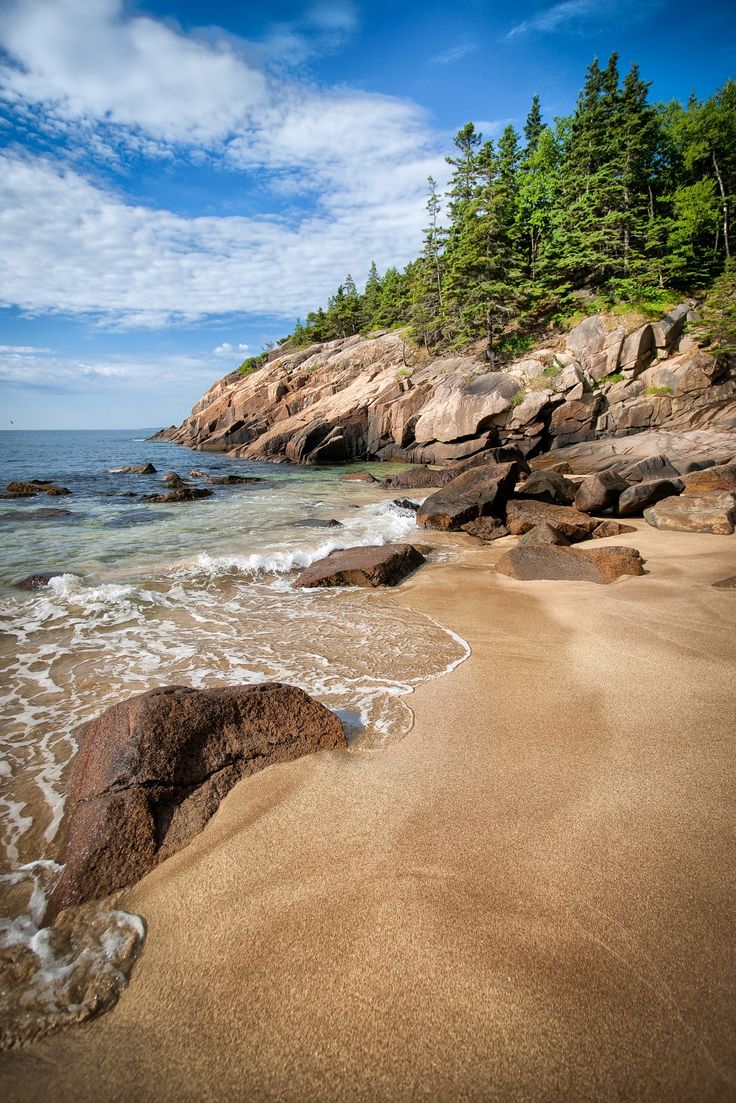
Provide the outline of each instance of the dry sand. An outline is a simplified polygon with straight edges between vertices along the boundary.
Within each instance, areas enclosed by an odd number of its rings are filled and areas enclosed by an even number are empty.
[[[585,583],[515,583],[490,569],[504,544],[470,549],[459,564],[427,567],[398,590],[395,599],[429,612],[471,642],[471,660],[415,693],[415,728],[406,739],[378,754],[327,754],[273,768],[239,784],[198,839],[127,894],[125,904],[148,920],[148,940],[129,989],[114,1012],[3,1058],[0,1086],[12,1100],[269,1100],[300,1101],[613,1100],[736,1100],[736,847],[734,839],[734,692],[736,591],[714,590],[711,582],[736,572],[736,538],[663,533],[639,523],[639,532],[618,541],[640,548],[651,573],[603,587]]]

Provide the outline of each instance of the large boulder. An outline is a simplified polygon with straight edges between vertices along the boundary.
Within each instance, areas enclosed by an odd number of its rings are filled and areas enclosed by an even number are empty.
[[[497,516],[502,516],[505,505],[515,486],[520,473],[519,464],[514,461],[506,464],[488,464],[468,470],[454,479],[441,489],[428,497],[422,504],[417,514],[417,523],[421,526],[444,530],[458,530],[466,523],[482,516],[492,513]]]
[[[473,378],[472,370],[465,376],[452,372],[437,381],[432,396],[423,408],[414,428],[415,439],[419,445],[436,441],[449,442],[476,436],[494,424],[494,420],[512,408],[512,399],[519,389],[519,383],[509,374],[497,372],[481,372]],[[468,361],[450,361],[446,363],[467,372]]]
[[[537,499],[555,504],[570,505],[574,502],[576,494],[576,485],[561,474],[547,470],[538,470],[530,474],[516,492],[518,496]]]
[[[51,897],[47,919],[63,908],[109,894],[142,878],[153,866],[191,841],[214,813],[223,797],[239,780],[271,764],[289,761],[312,751],[345,747],[345,737],[340,719],[300,689],[278,683],[208,689],[173,686],[155,689],[118,703],[78,729],[79,752],[74,766],[63,873]]]
[[[114,473],[130,473],[147,475],[156,473],[156,468],[151,462],[142,464],[122,466],[118,468],[112,469]]]
[[[649,457],[618,468],[619,474],[628,484],[654,479],[664,479],[679,478],[680,472],[670,461],[666,455],[661,454]]]
[[[614,470],[606,470],[589,476],[578,487],[575,497],[575,505],[578,510],[588,513],[598,513],[615,505],[621,493],[627,489],[628,483]]]
[[[546,545],[569,546],[570,542],[558,529],[546,522],[542,522],[529,530],[520,537],[518,546],[522,547]]]
[[[422,465],[416,465],[389,479],[387,485],[396,489],[421,489],[438,487],[442,484],[443,470]]]
[[[729,463],[690,473],[683,478],[685,495],[701,495],[715,493],[736,493],[736,463]]]
[[[619,360],[619,354],[625,334],[623,327],[619,326],[610,327],[606,319],[600,315],[594,315],[585,319],[567,335],[566,346],[580,364],[594,380],[598,380],[615,371]]]
[[[651,325],[654,343],[656,348],[669,353],[674,349],[681,334],[686,321],[689,308],[686,303],[681,303],[659,321]]]
[[[722,535],[729,535],[733,533],[736,520],[736,494],[715,494],[699,495],[691,494],[666,498],[644,511],[644,517],[651,526],[659,529]]]
[[[625,574],[640,575],[644,574],[644,562],[637,550],[625,547],[606,547],[587,549],[553,546],[519,546],[503,554],[495,566],[498,571],[512,578],[523,581],[542,580],[587,581],[602,584],[608,583]]]
[[[424,556],[410,544],[387,544],[375,546],[366,546],[334,551],[301,571],[292,584],[297,587],[323,587],[346,586],[376,587],[383,585],[394,586],[424,562]]]
[[[629,516],[640,515],[644,509],[669,496],[676,496],[682,492],[683,484],[681,480],[675,478],[671,479],[652,479],[631,485],[620,495],[617,510],[618,516]]]
[[[550,422],[550,433],[557,438],[557,447],[565,445],[584,441],[594,436],[595,421],[601,405],[602,397],[598,394],[585,394],[580,398],[566,401],[554,410]]]
[[[509,531],[501,521],[492,516],[481,516],[460,526],[463,531],[484,542],[489,543],[509,535]]]
[[[508,503],[506,511],[506,524],[510,532],[515,535],[522,535],[542,522],[548,523],[572,542],[583,541],[592,533],[599,523],[596,519],[572,507],[554,505],[533,500],[515,500]]]
[[[158,495],[146,495],[143,500],[153,503],[177,503],[188,502],[211,497],[213,492],[206,488],[200,488],[183,486]]]

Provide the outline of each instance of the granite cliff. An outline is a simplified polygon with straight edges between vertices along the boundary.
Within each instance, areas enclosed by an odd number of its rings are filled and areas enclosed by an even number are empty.
[[[270,352],[268,362],[249,375],[233,372],[210,387],[181,426],[166,429],[156,436],[197,449],[223,451],[240,458],[315,464],[376,460],[439,464],[475,456],[496,445],[515,444],[527,455],[602,438],[626,436],[647,430],[728,432],[736,429],[736,367],[718,360],[687,331],[692,308],[684,302],[657,322],[599,314],[587,317],[568,333],[551,338],[521,359],[492,371],[479,354],[468,353],[430,359],[408,346],[401,331],[380,332],[367,337],[356,336],[299,349],[284,345]]]

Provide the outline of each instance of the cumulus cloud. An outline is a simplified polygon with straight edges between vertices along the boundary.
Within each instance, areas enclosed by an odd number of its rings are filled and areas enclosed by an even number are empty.
[[[215,356],[225,356],[229,357],[235,355],[244,353],[248,351],[250,347],[247,343],[232,344],[228,342],[224,342],[217,346],[213,351]]]
[[[315,305],[333,291],[336,275],[351,271],[361,279],[373,256],[380,267],[410,257],[419,236],[424,213],[413,190],[398,196],[385,193],[385,183],[374,186],[378,198],[367,219],[365,209],[348,202],[342,208],[336,196],[330,214],[310,215],[294,225],[283,219],[230,216],[187,217],[128,203],[120,196],[93,183],[74,170],[48,159],[5,153],[0,162],[0,306],[16,306],[30,314],[45,312],[95,316],[120,325],[157,328],[166,324],[198,321],[211,314],[267,314],[285,318],[300,313],[311,298]]]
[[[447,171],[436,136],[421,108],[409,101],[348,88],[321,88],[305,80],[274,73],[247,46],[216,29],[186,34],[172,25],[126,10],[122,0],[7,0],[0,12],[0,45],[7,55],[0,67],[0,93],[25,124],[67,144],[65,165],[56,149],[55,158],[4,154],[0,184],[0,254],[2,302],[32,313],[48,311],[94,316],[117,325],[155,327],[233,312],[289,317],[321,302],[348,270],[361,280],[373,258],[381,268],[410,259],[420,243],[428,174],[442,181]],[[132,148],[138,156],[210,158],[242,176],[245,189],[250,177],[295,200],[288,217],[207,216],[192,218],[130,202],[69,165],[69,155],[82,148],[93,163],[116,158],[119,148]],[[321,0],[308,8],[301,25],[322,34],[349,34],[358,20],[349,0]]]

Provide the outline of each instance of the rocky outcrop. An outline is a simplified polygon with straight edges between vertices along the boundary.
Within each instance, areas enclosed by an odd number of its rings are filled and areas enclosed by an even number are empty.
[[[74,766],[63,873],[51,897],[47,918],[52,918],[64,907],[104,896],[141,878],[155,865],[187,844],[204,826],[228,791],[241,779],[272,764],[289,761],[312,751],[344,747],[345,738],[341,722],[335,715],[298,688],[277,683],[260,685],[198,690],[178,685],[152,690],[115,705],[77,731],[80,749]]]
[[[603,584],[611,582],[623,575],[642,575],[644,571],[644,562],[637,550],[625,547],[606,547],[587,549],[553,546],[520,546],[503,553],[496,566],[497,571],[514,579],[523,581],[542,580],[573,581],[585,581]]]
[[[736,429],[736,375],[727,363],[720,362],[683,332],[689,313],[689,304],[683,304],[656,323],[599,314],[585,319],[567,334],[556,335],[523,359],[490,370],[490,365],[475,353],[428,360],[424,351],[408,348],[406,333],[391,331],[367,338],[353,337],[299,349],[283,344],[260,369],[245,376],[236,371],[210,388],[181,427],[162,431],[161,438],[204,450],[225,451],[242,458],[315,464],[391,460],[443,465],[476,457],[498,446],[516,445],[527,455],[609,437],[622,437],[659,428],[723,432]]]
[[[396,585],[425,562],[424,556],[410,544],[387,544],[378,546],[365,546],[335,551],[301,571],[292,584],[297,587],[323,587],[356,586],[371,587]]]

